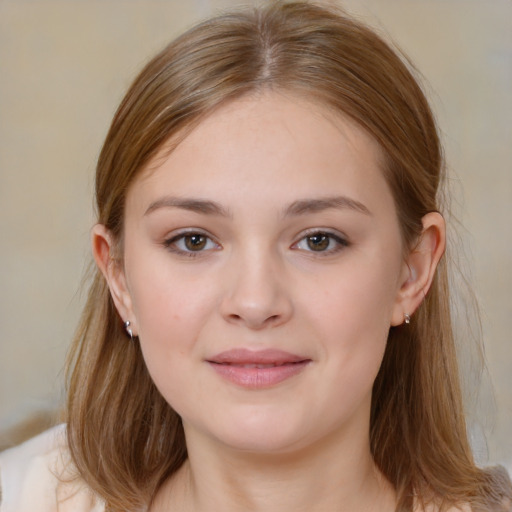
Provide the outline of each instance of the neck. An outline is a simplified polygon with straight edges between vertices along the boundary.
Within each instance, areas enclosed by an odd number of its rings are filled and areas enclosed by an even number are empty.
[[[391,485],[377,469],[372,459],[368,440],[360,439],[355,442],[353,435],[344,443],[330,439],[324,439],[305,449],[269,455],[239,451],[221,446],[206,450],[204,444],[210,442],[195,435],[193,442],[188,442],[189,458],[184,465],[161,490],[151,511],[158,512],[177,510],[189,512],[205,512],[215,510],[230,512],[250,511],[255,512],[323,512],[327,511],[348,512],[394,511],[395,494]]]

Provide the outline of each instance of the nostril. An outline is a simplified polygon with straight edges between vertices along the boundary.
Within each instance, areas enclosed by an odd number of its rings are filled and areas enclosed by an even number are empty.
[[[253,280],[245,283],[237,281],[235,289],[231,293],[227,293],[220,304],[219,311],[224,320],[234,324],[245,325],[251,329],[259,329],[272,326],[274,327],[288,320],[292,314],[293,308],[289,297],[282,289],[275,286],[255,286]]]
[[[234,313],[230,313],[227,317],[230,322],[237,323],[242,323],[246,324],[249,328],[255,329],[267,327],[279,323],[282,315],[277,314],[266,317],[263,315],[243,315]]]

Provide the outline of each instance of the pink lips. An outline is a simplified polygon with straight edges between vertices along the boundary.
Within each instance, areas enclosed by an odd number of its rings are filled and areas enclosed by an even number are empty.
[[[232,349],[218,354],[207,361],[218,374],[227,380],[240,386],[254,389],[271,387],[303,371],[312,360],[290,353],[273,349],[268,349],[260,351],[252,351],[245,349]]]

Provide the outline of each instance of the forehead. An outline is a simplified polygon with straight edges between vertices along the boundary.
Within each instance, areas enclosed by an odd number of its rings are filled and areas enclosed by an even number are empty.
[[[135,181],[130,190],[128,200],[148,200],[149,196],[166,193],[179,194],[196,197],[220,194],[225,197],[266,200],[293,201],[297,195],[331,195],[335,192],[352,194],[363,200],[372,191],[378,195],[389,191],[382,172],[383,157],[379,144],[353,120],[333,112],[326,107],[301,96],[267,91],[256,95],[249,95],[221,106],[197,125],[176,144],[172,138]]]

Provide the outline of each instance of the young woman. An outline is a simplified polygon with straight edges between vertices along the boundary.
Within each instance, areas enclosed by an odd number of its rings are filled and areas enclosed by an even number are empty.
[[[430,108],[410,69],[375,33],[341,13],[307,3],[274,2],[266,7],[213,19],[185,33],[153,59],[134,82],[117,111],[98,162],[96,182],[98,221],[91,235],[97,268],[70,361],[67,428],[52,436],[56,445],[40,450],[41,440],[33,443],[21,465],[16,448],[3,458],[4,512],[32,510],[65,511],[248,511],[285,512],[509,510],[512,489],[506,473],[476,468],[467,439],[450,316],[445,251],[445,225],[438,199],[443,176],[442,151]]]

